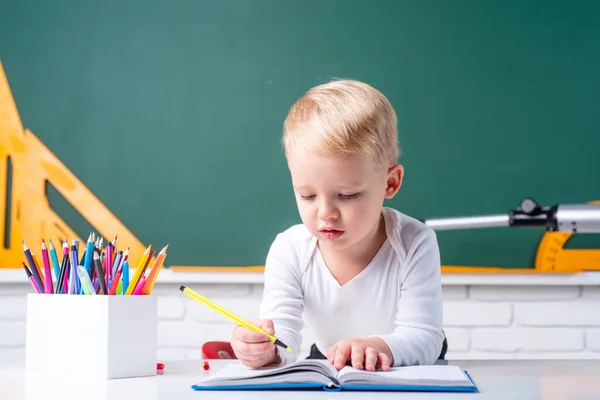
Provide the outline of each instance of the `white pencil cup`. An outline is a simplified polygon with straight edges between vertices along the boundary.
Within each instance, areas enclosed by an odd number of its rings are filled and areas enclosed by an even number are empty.
[[[26,369],[51,373],[107,379],[149,376],[156,375],[157,365],[157,296],[38,294],[28,294],[27,303],[26,342]]]

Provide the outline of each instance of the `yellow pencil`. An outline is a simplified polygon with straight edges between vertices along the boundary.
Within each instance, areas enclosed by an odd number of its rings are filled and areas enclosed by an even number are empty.
[[[139,261],[134,274],[126,291],[125,295],[131,295],[140,278],[141,273],[142,275],[144,265],[145,265],[147,260],[150,253],[151,247],[153,245],[149,245],[145,252],[143,254]]]
[[[259,333],[265,334],[269,339],[273,343],[284,348],[289,351],[293,350],[274,336],[263,330],[259,327],[245,320],[220,306],[200,294],[185,286],[181,286],[180,289],[183,293],[189,297],[202,303],[212,309],[227,317],[239,325],[240,325]]]

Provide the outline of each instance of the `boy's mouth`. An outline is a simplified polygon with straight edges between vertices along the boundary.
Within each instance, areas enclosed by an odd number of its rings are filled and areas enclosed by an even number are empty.
[[[334,229],[321,229],[320,231],[323,236],[328,239],[333,240],[339,238],[344,232],[345,231]]]

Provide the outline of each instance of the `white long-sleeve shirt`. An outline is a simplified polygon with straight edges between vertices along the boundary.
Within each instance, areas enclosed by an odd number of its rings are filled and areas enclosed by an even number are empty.
[[[317,348],[325,355],[332,345],[343,339],[378,336],[388,344],[394,357],[393,366],[434,363],[440,354],[443,341],[443,327],[440,256],[435,232],[423,223],[394,209],[382,207],[387,238],[375,256],[365,269],[344,285],[339,284],[328,269],[317,246],[316,239],[303,224],[296,225],[278,234],[269,251],[266,261],[264,291],[260,311],[260,318],[273,319],[276,337],[293,349],[293,353],[277,347],[283,364],[297,359],[302,341],[301,332],[306,324],[313,332]]]

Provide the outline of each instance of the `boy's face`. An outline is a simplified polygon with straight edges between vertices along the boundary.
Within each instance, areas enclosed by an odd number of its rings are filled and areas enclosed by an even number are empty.
[[[300,216],[304,224],[318,240],[320,245],[336,250],[369,244],[377,231],[382,206],[385,198],[392,198],[399,189],[402,179],[402,167],[397,165],[389,169],[377,167],[371,156],[327,156],[299,147],[295,147],[287,150],[287,158]]]

